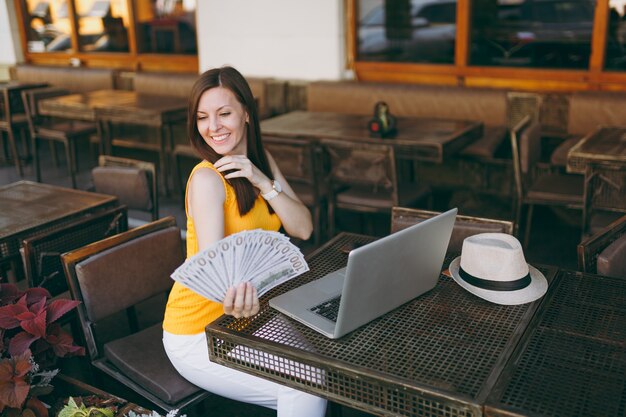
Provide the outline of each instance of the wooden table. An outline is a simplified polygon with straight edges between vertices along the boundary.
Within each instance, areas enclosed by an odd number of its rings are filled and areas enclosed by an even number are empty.
[[[569,150],[567,162],[567,171],[573,173],[584,173],[585,171],[587,162],[594,162],[609,161],[618,162],[626,165],[626,128],[622,127],[616,127],[600,126],[593,132],[585,137],[573,147]]]
[[[136,93],[132,91],[120,90],[98,90],[89,92],[72,94],[41,100],[39,103],[39,110],[41,114],[58,117],[62,117],[81,120],[96,121],[96,108],[132,101],[133,97]]]
[[[172,149],[173,141],[171,129],[172,125],[186,120],[187,114],[187,100],[179,97],[152,95],[123,90],[99,90],[80,94],[75,94],[42,100],[39,106],[42,114],[75,119],[94,120],[98,122],[102,153],[111,154],[113,146],[130,147],[158,152],[160,165],[161,181],[167,191],[167,177],[168,171],[167,153]],[[154,127],[156,132],[155,140],[147,136],[143,141],[116,138],[112,136],[112,124],[120,123]]]
[[[19,181],[0,187],[0,262],[11,261],[19,256],[19,248],[23,239],[34,234],[74,220],[79,217],[103,209],[117,205],[117,198],[113,196],[100,194],[28,181]]]
[[[370,242],[374,239],[365,236],[342,233],[308,257],[310,271],[274,289],[261,298],[261,312],[252,319],[235,319],[230,316],[224,316],[206,327],[211,360],[224,365],[320,396],[345,405],[378,415],[429,416],[482,416],[484,403],[542,301],[516,306],[505,306],[489,303],[464,290],[451,279],[443,275],[433,290],[339,339],[332,340],[303,325],[280,314],[268,306],[269,299],[346,265],[347,255],[340,250],[345,244]],[[550,283],[558,269],[541,267]],[[453,257],[448,257],[444,263],[445,268]]]
[[[331,139],[360,142],[383,143],[393,145],[395,149],[397,157],[401,158],[442,163],[444,159],[455,153],[482,135],[483,126],[481,122],[471,121],[461,121],[441,119],[427,119],[399,117],[396,124],[398,132],[394,138],[386,139],[381,139],[371,135],[367,127],[370,116],[320,112],[295,111],[282,115],[261,121],[261,130],[264,137],[269,136],[292,138],[305,138],[310,140]]]

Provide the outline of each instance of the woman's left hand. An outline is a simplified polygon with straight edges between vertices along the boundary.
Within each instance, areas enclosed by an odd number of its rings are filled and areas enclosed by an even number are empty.
[[[222,173],[225,171],[234,170],[223,177],[227,179],[242,177],[243,178],[247,178],[253,186],[259,189],[263,194],[272,190],[272,184],[268,177],[249,160],[247,156],[243,155],[228,155],[221,158],[214,163],[215,168]]]
[[[236,287],[232,287],[227,290],[224,300],[222,301],[224,313],[236,317],[234,318],[251,317],[255,315],[259,312],[260,307],[256,288],[249,282],[241,283]]]

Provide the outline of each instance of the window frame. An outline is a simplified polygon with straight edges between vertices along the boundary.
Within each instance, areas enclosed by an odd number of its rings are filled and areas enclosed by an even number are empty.
[[[71,30],[71,50],[60,52],[30,52],[27,47],[28,43],[26,29],[28,12],[26,0],[13,0],[19,25],[19,32],[25,63],[41,65],[68,66],[72,62],[80,61],[81,66],[97,68],[107,68],[132,71],[156,71],[190,73],[197,73],[199,62],[197,53],[193,55],[139,53],[137,45],[137,23],[134,11],[134,0],[127,0],[126,5],[130,23],[128,29],[129,52],[85,52],[79,51],[78,24],[76,13],[75,0],[68,0],[68,12]]]
[[[357,44],[357,0],[345,0],[346,20],[346,48],[347,52],[346,67],[353,71],[358,80],[367,81],[469,86],[474,87],[485,87],[534,91],[560,91],[605,90],[626,91],[626,71],[607,71],[603,69],[607,36],[607,28],[609,12],[609,0],[596,0],[591,47],[590,66],[585,70],[573,70],[474,66],[468,64],[468,48],[470,36],[470,28],[471,0],[457,0],[457,26],[454,64],[426,64],[371,62],[360,62],[356,60]]]

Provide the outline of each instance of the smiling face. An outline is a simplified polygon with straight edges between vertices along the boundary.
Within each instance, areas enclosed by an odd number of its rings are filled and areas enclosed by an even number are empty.
[[[216,87],[207,90],[202,94],[198,103],[196,118],[197,129],[206,143],[218,154],[223,155],[247,154],[246,123],[249,117],[242,104],[238,102],[235,96],[229,89],[222,87]]]

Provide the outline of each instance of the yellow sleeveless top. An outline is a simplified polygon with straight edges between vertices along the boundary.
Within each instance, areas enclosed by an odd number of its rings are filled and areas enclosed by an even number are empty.
[[[214,302],[207,299],[180,284],[175,282],[168,298],[163,325],[163,329],[169,333],[181,335],[191,335],[204,332],[206,326],[223,314],[223,308],[221,303]],[[226,193],[226,198],[224,204],[224,237],[241,231],[261,228],[266,230],[277,231],[281,225],[280,220],[276,214],[270,214],[267,205],[259,194],[252,209],[243,216],[240,216],[237,205],[236,197],[233,187],[229,185],[221,174]],[[198,252],[198,245],[193,218],[189,215],[186,198],[185,203],[187,218],[187,258],[191,257]],[[196,170],[202,168],[209,168],[219,173],[212,163],[203,161],[194,167],[187,183],[187,192],[190,181]]]

